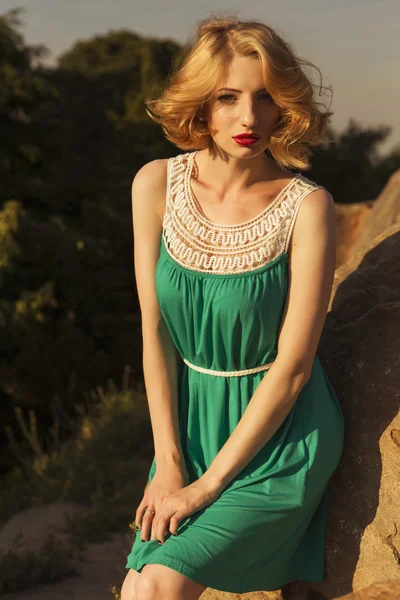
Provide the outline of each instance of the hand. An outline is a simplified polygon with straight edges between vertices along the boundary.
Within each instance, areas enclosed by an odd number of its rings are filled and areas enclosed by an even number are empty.
[[[172,465],[168,467],[158,468],[149,485],[146,487],[143,498],[137,508],[134,522],[137,528],[142,530],[141,539],[147,542],[153,519],[155,515],[148,510],[144,510],[148,507],[157,513],[164,498],[178,491],[186,486],[189,481],[189,476],[185,467],[182,463],[181,465]]]
[[[210,483],[209,479],[203,476],[196,481],[180,490],[165,497],[160,505],[156,508],[156,513],[153,517],[151,540],[158,540],[164,544],[166,534],[168,534],[168,530],[174,535],[178,535],[178,530],[179,522],[196,512],[209,505],[218,498],[221,492],[221,488],[215,485]]]

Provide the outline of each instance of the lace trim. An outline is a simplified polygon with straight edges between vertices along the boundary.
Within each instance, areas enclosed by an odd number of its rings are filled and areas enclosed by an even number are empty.
[[[166,250],[177,263],[186,268],[199,272],[228,274],[250,272],[265,266],[287,251],[296,215],[302,200],[308,193],[323,187],[297,173],[266,208],[252,219],[236,225],[217,224],[211,221],[202,214],[191,193],[190,180],[195,152],[188,152],[168,159],[168,176],[166,206],[163,223],[163,236]]]

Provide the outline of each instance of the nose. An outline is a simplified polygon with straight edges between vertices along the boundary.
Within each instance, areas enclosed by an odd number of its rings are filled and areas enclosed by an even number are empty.
[[[242,99],[241,116],[241,124],[250,127],[254,127],[257,122],[256,107],[256,102],[251,98],[248,99],[244,98]]]

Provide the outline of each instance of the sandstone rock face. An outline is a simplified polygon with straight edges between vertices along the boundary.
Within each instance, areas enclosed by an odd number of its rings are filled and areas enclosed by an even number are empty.
[[[400,579],[383,582],[369,586],[358,592],[353,593],[334,600],[398,600],[400,597]]]
[[[337,268],[346,262],[353,252],[353,247],[364,226],[365,221],[367,217],[373,209],[375,202],[368,201],[357,203],[335,203],[337,218],[337,241],[336,264]]]
[[[379,234],[359,252],[353,254],[349,260],[335,271],[330,303],[328,308],[330,312],[334,306],[337,318],[337,306],[342,303],[347,312],[351,304],[347,301],[345,297],[356,293],[358,300],[369,298],[368,305],[371,307],[386,301],[398,299],[400,291],[398,276],[399,268],[396,262],[398,255],[398,233],[400,229],[400,222],[389,227]],[[364,312],[365,308],[357,305],[353,318],[360,316],[360,311]],[[373,299],[367,288],[363,283],[373,285]],[[344,321],[348,321],[351,315],[346,312],[344,316]],[[333,314],[328,313],[326,324],[327,326]],[[379,297],[374,296],[378,293]]]
[[[400,223],[400,169],[392,174],[378,198],[373,202],[373,208],[366,217],[359,235],[352,248],[352,254],[366,248],[375,237],[391,226]]]
[[[285,597],[280,590],[268,592],[252,592],[244,594],[234,594],[216,591],[208,587],[201,596],[201,600],[285,600]]]
[[[336,271],[331,303],[318,351],[318,355],[338,396],[345,418],[345,447],[340,464],[331,481],[327,528],[326,580],[322,583],[307,584],[309,588],[307,600],[331,599],[382,581],[400,578],[400,325],[400,223],[391,226]]]

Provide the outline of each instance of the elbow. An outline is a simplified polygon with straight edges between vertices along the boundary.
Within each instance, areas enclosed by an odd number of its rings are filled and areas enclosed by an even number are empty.
[[[301,360],[297,363],[291,363],[280,361],[276,359],[277,366],[278,366],[283,374],[283,378],[290,383],[290,387],[296,392],[300,392],[309,380],[311,376],[312,366],[311,368],[303,362]]]
[[[311,376],[311,371],[309,370],[305,371],[303,371],[301,377],[301,387],[303,387],[309,380]]]
[[[299,371],[292,372],[290,376],[292,382],[292,386],[296,393],[299,393],[309,380],[310,378],[310,374],[308,370],[297,370]]]

